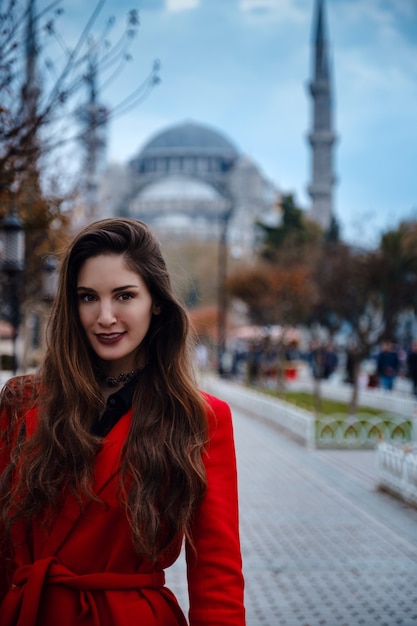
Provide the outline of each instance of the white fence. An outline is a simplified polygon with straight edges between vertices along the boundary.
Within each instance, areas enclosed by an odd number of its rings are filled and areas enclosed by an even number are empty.
[[[220,379],[208,377],[203,380],[202,387],[208,392],[217,395],[234,406],[261,419],[272,422],[305,445],[316,448],[316,434],[315,418],[310,412],[294,406],[278,399],[270,397],[259,391],[248,389],[241,385]],[[417,446],[415,442],[417,428],[416,419],[408,415],[412,422],[411,430],[413,442],[400,444],[384,442],[378,443],[374,442],[377,451],[378,465],[378,486],[400,497],[410,504],[417,505]]]
[[[359,413],[348,416],[342,413],[335,413],[331,415],[315,417],[315,447],[340,448],[362,448],[375,449],[381,440],[393,443],[407,443],[411,441],[416,427],[412,418],[399,415],[386,413],[377,416],[365,413]]]
[[[378,462],[378,482],[379,486],[399,496],[405,501],[413,505],[417,505],[417,447],[409,445],[398,446],[384,442],[379,445],[377,450]]]
[[[407,418],[400,414],[388,414],[380,417],[361,414],[350,417],[336,415],[325,417],[316,418],[313,413],[277,398],[268,396],[265,392],[250,389],[241,384],[222,379],[206,377],[204,381],[205,389],[219,395],[225,400],[244,411],[253,414],[258,418],[271,422],[299,440],[302,444],[312,447],[344,447],[349,448],[360,447],[375,448],[380,440],[394,440],[398,443],[404,443],[416,437],[417,420],[409,414]]]
[[[217,395],[227,402],[247,413],[255,415],[257,418],[272,422],[304,444],[310,446],[314,445],[315,432],[314,417],[310,412],[275,398],[269,397],[264,393],[251,389],[246,388],[242,385],[216,378],[206,377],[204,381],[203,387],[207,392]]]

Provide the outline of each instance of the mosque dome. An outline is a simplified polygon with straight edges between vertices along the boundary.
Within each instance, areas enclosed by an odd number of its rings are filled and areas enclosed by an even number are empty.
[[[186,122],[168,128],[160,132],[150,139],[134,159],[129,163],[132,170],[138,174],[150,178],[180,173],[186,175],[204,177],[212,180],[220,178],[231,170],[239,157],[239,153],[233,143],[220,132],[204,125],[190,122]]]
[[[232,142],[219,132],[207,126],[190,122],[186,122],[181,124],[170,127],[160,132],[156,135],[145,145],[140,154],[141,158],[152,156],[175,154],[181,153],[182,155],[193,154],[207,154],[232,158],[238,157],[238,152]]]

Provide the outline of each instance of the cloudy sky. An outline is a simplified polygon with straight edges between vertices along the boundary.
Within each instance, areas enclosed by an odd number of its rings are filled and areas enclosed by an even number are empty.
[[[306,208],[310,205],[306,189],[310,179],[310,153],[306,138],[310,127],[311,105],[307,85],[311,75],[312,31],[314,0],[138,0],[106,0],[97,21],[97,26],[113,14],[121,27],[129,8],[139,8],[141,25],[132,49],[133,59],[105,93],[104,103],[112,107],[145,77],[155,58],[161,61],[161,82],[144,102],[109,124],[108,159],[123,163],[136,154],[152,136],[165,128],[188,120],[209,125],[224,133],[241,152],[251,157],[265,174],[284,192],[293,192],[299,204]],[[335,168],[338,179],[336,191],[336,212],[345,239],[365,243],[376,242],[380,232],[408,218],[417,217],[417,0],[325,0],[334,85],[335,111],[335,129],[339,138],[335,151]],[[96,2],[70,0],[62,24],[82,23],[87,20]]]

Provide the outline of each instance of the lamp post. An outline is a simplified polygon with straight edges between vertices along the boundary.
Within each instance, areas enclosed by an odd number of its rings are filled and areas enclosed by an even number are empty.
[[[4,285],[4,300],[5,304],[4,309],[5,316],[12,326],[12,351],[13,365],[12,364],[13,375],[17,372],[16,342],[20,321],[20,299],[19,289],[20,277],[24,267],[24,235],[22,223],[15,211],[11,209],[8,214],[2,221],[0,229],[1,237],[1,271],[5,278]]]
[[[218,364],[218,374],[223,377],[226,373],[224,369],[224,357],[226,346],[227,305],[228,305],[226,281],[227,277],[228,247],[228,233],[229,223],[233,209],[233,205],[230,201],[230,204],[221,216],[219,245],[218,274]]]

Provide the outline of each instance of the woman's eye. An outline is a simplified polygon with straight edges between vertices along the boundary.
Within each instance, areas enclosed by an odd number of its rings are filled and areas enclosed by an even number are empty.
[[[130,293],[123,293],[119,295],[119,299],[123,301],[127,301],[133,298],[134,298],[134,294]]]
[[[80,294],[79,297],[79,301],[83,303],[86,303],[95,301],[96,297],[92,294]]]

